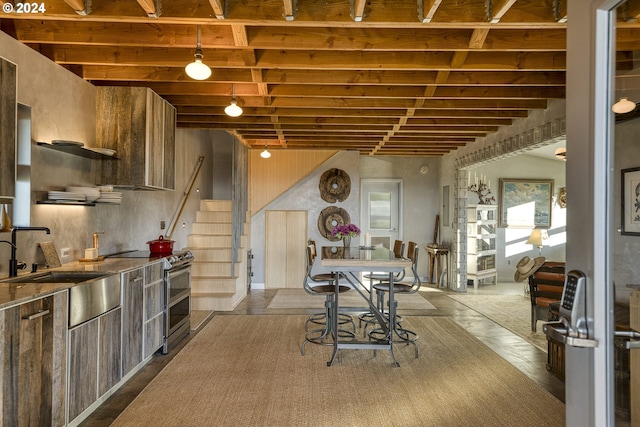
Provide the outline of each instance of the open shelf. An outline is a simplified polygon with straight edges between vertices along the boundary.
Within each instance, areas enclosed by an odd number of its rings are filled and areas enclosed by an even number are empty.
[[[44,200],[42,201],[36,201],[37,204],[41,204],[62,205],[68,205],[87,206],[93,206],[97,205],[93,202],[70,201],[64,201],[48,200]]]
[[[118,158],[114,156],[111,156],[96,152],[86,148],[74,145],[56,145],[44,142],[37,142],[37,145],[48,148],[53,150],[62,152],[86,158],[93,159],[99,159],[118,160]]]

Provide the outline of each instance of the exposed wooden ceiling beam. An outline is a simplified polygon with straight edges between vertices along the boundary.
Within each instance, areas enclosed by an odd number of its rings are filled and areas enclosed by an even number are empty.
[[[92,4],[91,0],[64,0],[78,15],[85,16],[91,14]]]
[[[148,16],[153,18],[157,18],[161,16],[162,11],[161,4],[162,6],[161,0],[137,0],[138,3],[143,9]]]
[[[225,0],[209,0],[210,5],[213,10],[216,17],[216,18],[221,20],[225,19]]]

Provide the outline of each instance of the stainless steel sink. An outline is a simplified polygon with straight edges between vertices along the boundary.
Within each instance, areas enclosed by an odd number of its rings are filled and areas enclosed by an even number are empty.
[[[1,283],[77,283],[81,283],[87,281],[92,280],[110,275],[110,273],[100,272],[74,271],[52,271],[39,274],[32,274],[22,277],[3,280]]]

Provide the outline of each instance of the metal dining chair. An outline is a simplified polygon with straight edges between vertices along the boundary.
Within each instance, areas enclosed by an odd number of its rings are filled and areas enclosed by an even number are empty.
[[[369,280],[370,285],[369,300],[372,301],[374,290],[373,286],[376,282],[378,283],[388,281],[389,277],[388,273],[375,273],[373,272],[362,277]],[[368,326],[376,324],[377,322],[376,318],[370,309],[368,312],[363,313],[358,316],[359,321],[358,325],[361,329],[364,322],[363,335],[366,336]],[[397,258],[403,258],[404,254],[405,244],[402,240],[395,240],[393,248],[394,256]],[[404,280],[405,272],[403,269],[402,271],[394,274],[394,281],[399,281]]]
[[[413,281],[410,283],[401,283],[394,280],[393,287],[394,295],[401,294],[410,294],[415,293],[421,288],[421,283],[417,269],[419,248],[415,242],[409,242],[407,249],[407,257],[412,260],[411,268],[413,275]],[[394,329],[388,333],[395,333],[401,340],[414,345],[416,359],[418,356],[418,349],[415,342],[419,336],[413,331],[406,329],[401,326],[401,320],[397,314],[398,303],[394,297],[394,301],[388,303],[389,307],[389,316],[394,316]],[[384,295],[390,291],[390,284],[388,279],[374,285],[373,288],[376,292],[377,298],[377,306],[381,311],[384,306]],[[383,328],[377,328],[369,332],[369,338],[377,340],[386,339]]]
[[[305,322],[305,337],[301,350],[303,356],[305,352],[305,346],[307,342],[322,345],[333,345],[333,342],[327,339],[332,335],[334,318],[333,313],[335,306],[335,276],[330,273],[312,274],[313,265],[317,256],[315,242],[310,239],[306,249],[306,273],[303,282],[303,287],[306,292],[311,295],[325,295],[325,308],[324,312],[311,314]],[[356,326],[351,316],[345,313],[339,313],[336,320],[338,323],[338,334],[340,338],[355,338],[355,332]],[[351,287],[346,285],[339,285],[338,292],[343,293],[351,290]],[[352,326],[353,332],[339,327],[350,324]],[[311,323],[322,327],[313,329],[309,329]]]

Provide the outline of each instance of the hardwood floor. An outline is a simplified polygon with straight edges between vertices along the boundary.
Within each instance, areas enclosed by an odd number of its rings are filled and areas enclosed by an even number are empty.
[[[438,310],[411,311],[411,315],[440,316],[450,317],[542,387],[546,389],[560,400],[564,401],[564,383],[546,370],[546,353],[525,341],[508,330],[473,310],[447,296],[448,291],[441,292],[428,292],[424,295]],[[191,334],[167,355],[156,354],[150,363],[146,366],[103,404],[87,419],[81,425],[87,427],[97,427],[108,426],[119,414],[197,333]],[[232,315],[247,314],[251,315],[270,314],[307,314],[318,310],[298,309],[266,309],[268,304],[275,294],[276,290],[251,290],[248,295],[233,312],[218,313],[214,315]],[[511,294],[523,292],[522,284],[510,283],[490,286],[482,286],[477,290],[470,289],[468,294]]]

